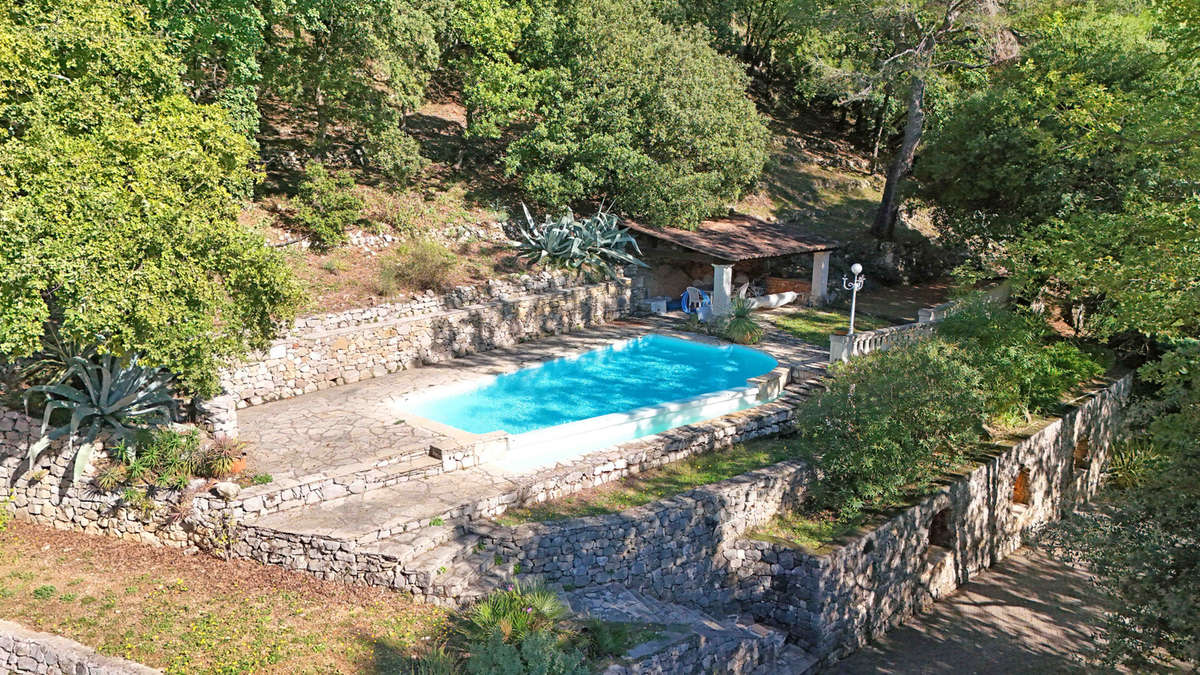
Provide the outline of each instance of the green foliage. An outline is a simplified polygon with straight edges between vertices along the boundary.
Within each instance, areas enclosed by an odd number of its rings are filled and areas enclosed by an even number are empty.
[[[182,95],[177,65],[148,26],[142,12],[121,0],[4,3],[0,8],[0,160],[0,353],[9,359],[30,355],[50,345],[42,341],[48,324],[65,340],[90,343],[103,334],[105,349],[115,353],[141,352],[145,362],[168,367],[186,388],[205,395],[214,392],[219,363],[269,343],[279,321],[291,316],[300,294],[281,256],[236,222],[237,199],[256,178],[247,168],[253,155],[249,141],[231,128],[227,112],[220,108],[195,104]]]
[[[585,675],[590,672],[581,653],[573,650],[564,650],[556,637],[548,632],[533,633],[522,642],[515,644],[504,641],[499,633],[493,633],[486,641],[473,647],[470,658],[466,661],[465,670],[472,675],[524,675],[528,673],[536,673],[548,675]]]
[[[428,164],[420,153],[420,146],[417,140],[400,129],[389,129],[380,133],[375,139],[372,155],[372,161],[388,177],[401,184],[408,183]]]
[[[1139,375],[1158,388],[1153,400],[1142,403],[1156,413],[1149,425],[1132,429],[1132,439],[1118,447],[1114,468],[1121,490],[1107,499],[1106,507],[1076,515],[1050,532],[1050,542],[1066,549],[1073,557],[1085,560],[1113,609],[1107,620],[1103,646],[1104,661],[1110,665],[1122,664],[1136,671],[1189,669],[1200,665],[1200,528],[1200,344],[1193,340],[1179,343],[1160,360],[1144,366]]]
[[[259,56],[266,45],[264,18],[256,0],[201,0],[185,3],[168,0],[147,0],[151,25],[165,35],[169,52],[178,57],[184,67],[182,80],[190,98],[196,102],[217,104],[229,111],[230,121],[235,130],[249,138],[257,133],[259,124],[258,89],[261,79]]]
[[[539,225],[524,206],[525,223],[516,223],[519,255],[534,264],[546,263],[560,268],[591,273],[601,273],[614,278],[617,274],[616,266],[632,264],[647,267],[635,256],[642,255],[637,242],[619,222],[615,215],[600,210],[591,218],[579,220],[569,211],[556,220],[548,216]]]
[[[732,302],[730,314],[724,328],[725,335],[734,342],[741,344],[753,344],[758,342],[764,333],[763,329],[753,318],[754,307],[749,301],[743,298],[735,298]]]
[[[958,349],[946,342],[932,338],[900,348],[869,354],[837,367],[827,390],[813,399],[799,411],[801,436],[809,443],[824,478],[812,501],[816,508],[836,510],[845,518],[867,506],[890,506],[910,490],[923,490],[938,476],[958,466],[981,438],[985,402],[980,375],[964,363]]]
[[[401,0],[355,0],[351,2],[324,0],[284,0],[261,5],[270,36],[262,57],[265,87],[300,118],[312,121],[313,147],[318,154],[328,151],[335,129],[347,133],[351,139],[374,141],[387,130],[396,128],[402,116],[422,103],[426,81],[437,63],[439,48],[435,41],[436,21],[417,4]]]
[[[494,137],[511,128],[518,136],[508,145],[504,161],[509,175],[517,177],[526,193],[544,205],[562,206],[586,198],[607,197],[618,202],[623,210],[655,224],[690,227],[727,207],[759,175],[766,158],[767,130],[746,94],[747,77],[736,63],[712,50],[702,30],[664,25],[641,3],[616,0],[590,0],[580,3],[526,2],[466,2],[458,17],[470,55],[464,59],[469,128],[472,134]]]
[[[654,639],[658,635],[651,627],[635,624],[588,619],[584,624],[582,630],[575,640],[590,659],[602,661],[623,657],[634,647]]]
[[[977,298],[963,302],[958,311],[937,324],[938,334],[960,346],[962,361],[979,374],[988,387],[983,391],[986,415],[994,422],[1010,425],[1029,419],[1031,413],[1050,413],[1067,391],[1079,383],[1102,373],[1102,367],[1075,345],[1065,342],[1049,342],[1050,330],[1042,317]]]
[[[313,161],[306,165],[304,177],[297,190],[296,205],[293,221],[297,229],[307,236],[313,248],[319,251],[325,251],[343,244],[347,237],[347,229],[361,218],[364,202],[354,191],[354,181],[346,174],[331,174],[321,163]]]
[[[537,586],[526,586],[517,584],[507,590],[495,591],[471,608],[463,628],[468,640],[477,643],[487,641],[498,635],[506,643],[519,645],[536,633],[552,633],[558,623],[568,615],[567,608],[554,592]]]
[[[1124,490],[1142,488],[1161,467],[1165,458],[1148,438],[1124,438],[1113,445],[1108,471],[1112,485],[1118,489]]]
[[[397,245],[380,261],[380,290],[384,296],[393,295],[400,288],[423,290],[446,290],[458,283],[461,277],[461,262],[458,256],[437,241],[427,238],[418,238]]]
[[[1200,233],[1195,226],[1200,210],[1192,178],[1200,166],[1200,87],[1195,76],[1200,58],[1193,32],[1170,23],[1183,9],[1169,2],[1144,5],[1087,4],[1044,14],[1030,27],[1039,37],[1025,50],[1021,63],[1000,73],[993,85],[965,100],[923,154],[918,170],[926,195],[940,204],[942,227],[954,238],[970,245],[975,254],[972,264],[989,272],[1009,270],[1020,293],[1051,300],[1078,331],[1102,337],[1131,333],[1171,336],[1195,335],[1200,328],[1200,298],[1193,290],[1200,281],[1200,266],[1195,265]]]
[[[173,422],[178,407],[169,387],[171,376],[158,368],[140,366],[136,355],[127,360],[106,353],[93,362],[77,356],[72,358],[62,381],[30,387],[26,395],[29,400],[34,394],[45,397],[43,420],[41,433],[50,440],[66,437],[79,440],[84,444],[77,453],[74,462],[74,480],[78,480],[90,457],[90,444],[102,435],[116,443],[134,443],[139,434]],[[45,445],[32,444],[27,459],[31,465]]]
[[[803,308],[788,311],[783,314],[774,314],[772,320],[776,326],[812,344],[829,348],[829,335],[839,330],[847,331],[849,321],[848,312],[821,308]],[[857,331],[866,331],[889,326],[892,322],[858,312],[855,319],[855,327]]]

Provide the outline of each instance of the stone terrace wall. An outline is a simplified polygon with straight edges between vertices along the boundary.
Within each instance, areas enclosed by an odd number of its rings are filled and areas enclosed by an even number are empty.
[[[246,363],[222,374],[222,384],[230,401],[218,401],[210,408],[242,407],[304,394],[389,373],[425,363],[441,362],[454,357],[514,344],[543,335],[565,332],[603,323],[629,314],[633,305],[631,282],[625,278],[589,285],[562,273],[545,272],[511,281],[493,280],[482,286],[464,286],[442,295],[428,293],[412,301],[302,318],[265,353],[254,356]]]
[[[1016,549],[1029,532],[1063,515],[1090,498],[1099,487],[1110,441],[1131,388],[1129,375],[1082,402],[1079,407],[976,468],[957,481],[866,534],[826,555],[810,555],[778,544],[741,540],[725,550],[738,603],[762,622],[788,630],[793,640],[813,655],[832,663],[967,581],[972,574],[999,561]],[[1022,493],[1028,493],[1026,505],[1014,502]],[[1028,490],[1014,489],[1020,480]]]
[[[522,573],[536,576],[544,582],[579,587],[618,582],[631,589],[676,602],[686,602],[705,607],[725,607],[732,598],[732,589],[719,587],[726,573],[716,565],[721,548],[750,528],[766,521],[782,508],[799,504],[813,478],[813,471],[805,462],[789,461],[706,486],[655,503],[617,513],[555,522],[526,524],[511,528],[494,525],[473,528],[493,541],[504,558],[520,564]]]
[[[63,637],[32,631],[8,621],[0,621],[0,668],[9,673],[40,673],[74,675],[149,675],[162,672],[128,660],[101,655],[92,649]]]

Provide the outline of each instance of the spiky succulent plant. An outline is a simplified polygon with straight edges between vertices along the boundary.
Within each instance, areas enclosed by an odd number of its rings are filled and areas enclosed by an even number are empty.
[[[103,433],[112,442],[135,448],[140,433],[174,421],[178,406],[170,390],[171,375],[159,368],[140,366],[136,355],[125,360],[109,353],[91,359],[76,355],[67,358],[67,368],[57,381],[31,387],[26,393],[26,404],[34,394],[45,397],[45,401],[41,431],[43,439],[29,448],[27,459],[31,466],[50,441],[65,437],[71,442],[78,440],[82,444],[75,458],[73,477],[77,480],[90,459],[92,445]]]
[[[543,263],[562,268],[590,273],[600,272],[610,277],[616,277],[616,267],[629,264],[646,266],[639,258],[641,251],[628,229],[620,226],[617,216],[600,210],[592,217],[578,221],[570,211],[556,219],[549,216],[541,223],[536,222],[523,204],[525,223],[514,223],[520,256],[534,263]]]

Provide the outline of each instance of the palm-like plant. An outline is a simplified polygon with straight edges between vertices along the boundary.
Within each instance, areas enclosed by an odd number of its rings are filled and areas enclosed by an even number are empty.
[[[763,335],[763,329],[753,318],[754,305],[748,300],[744,298],[735,298],[732,303],[730,313],[724,328],[725,335],[733,341],[742,344],[750,344],[757,343]]]
[[[523,205],[526,223],[516,225],[519,255],[534,263],[546,263],[562,268],[587,272],[602,272],[611,278],[616,276],[615,266],[631,264],[647,267],[637,256],[641,255],[640,248],[626,228],[621,227],[616,216],[601,210],[593,217],[578,221],[569,211],[557,219],[547,216],[544,222],[538,224]]]
[[[66,436],[71,442],[78,438],[83,444],[75,457],[73,479],[77,480],[90,459],[92,443],[103,433],[108,434],[112,440],[129,448],[136,448],[137,434],[174,421],[178,406],[169,388],[170,374],[157,367],[142,367],[135,356],[126,360],[107,353],[94,361],[77,355],[69,357],[67,370],[56,382],[31,387],[26,393],[26,404],[32,395],[39,394],[45,397],[41,440],[29,448],[27,459],[31,466],[50,441]],[[60,410],[69,414],[65,422],[51,427],[52,417]]]

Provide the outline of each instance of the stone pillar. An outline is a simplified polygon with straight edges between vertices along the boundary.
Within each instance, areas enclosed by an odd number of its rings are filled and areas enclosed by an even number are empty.
[[[714,272],[714,289],[712,297],[712,311],[714,316],[723,316],[730,313],[732,289],[732,264],[713,264]]]
[[[827,291],[828,287],[829,267],[831,251],[818,251],[813,254],[813,266],[810,297],[810,304],[817,306],[826,304],[828,297]]]

